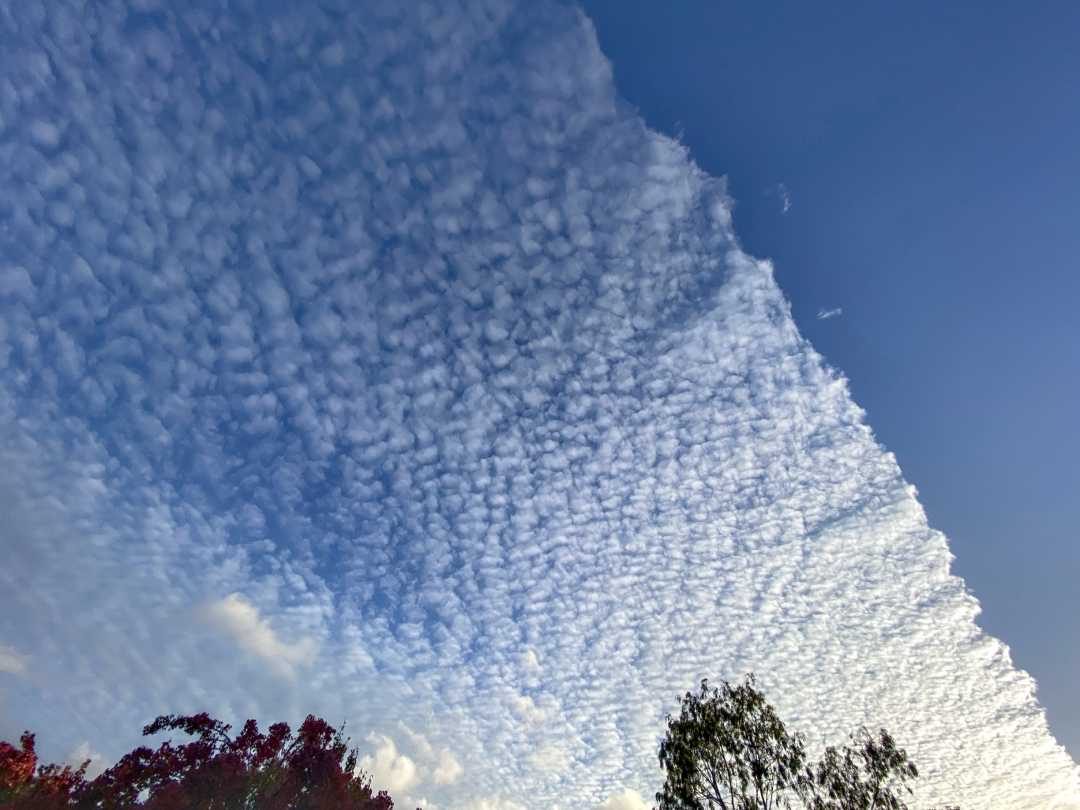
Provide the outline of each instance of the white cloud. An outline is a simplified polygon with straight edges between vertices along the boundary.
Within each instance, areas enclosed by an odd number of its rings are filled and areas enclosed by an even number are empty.
[[[838,307],[830,309],[820,308],[816,316],[818,320],[825,320],[840,316],[843,312],[842,307]]]
[[[475,800],[461,806],[460,810],[527,810],[526,805],[502,797],[494,796],[487,796]]]
[[[79,767],[85,762],[89,761],[86,772],[86,779],[94,779],[109,766],[102,754],[93,750],[87,741],[82,741],[69,754],[66,760],[68,764],[74,767]]]
[[[792,196],[789,188],[785,183],[781,182],[765,188],[764,195],[770,197],[776,197],[780,204],[781,214],[787,214],[792,206]]]
[[[538,705],[532,696],[519,694],[515,694],[510,697],[510,703],[516,716],[525,723],[531,725],[543,722],[548,716],[548,711],[544,708]]]
[[[613,794],[602,804],[598,806],[598,810],[649,810],[650,806],[636,790],[628,789]]]
[[[546,745],[533,753],[529,758],[529,763],[535,768],[542,772],[549,773],[560,773],[566,771],[570,764],[571,758],[568,752],[561,745]]]
[[[292,643],[286,643],[279,638],[267,620],[261,617],[257,608],[238,593],[233,593],[221,599],[210,602],[202,609],[202,614],[207,621],[225,633],[244,650],[261,658],[288,674],[293,674],[295,666],[312,664],[318,644],[312,639],[305,639]]]
[[[399,752],[393,739],[380,735],[369,735],[368,742],[376,746],[374,754],[367,754],[360,759],[359,768],[370,775],[374,789],[385,789],[393,795],[400,795],[410,790],[419,780],[418,770],[415,762],[407,756]]]
[[[14,648],[8,645],[0,644],[0,672],[16,675],[24,675],[27,671],[29,661],[29,657],[20,653]]]
[[[403,722],[399,722],[398,727],[402,733],[412,746],[418,756],[427,759],[435,758],[436,754],[434,747],[425,735],[414,730]]]
[[[431,780],[435,785],[447,785],[452,784],[459,780],[464,772],[464,768],[454,755],[448,751],[441,751],[438,756],[438,761],[432,773]]]
[[[789,188],[783,183],[779,183],[777,187],[777,192],[781,202],[781,212],[786,214],[791,208],[792,204],[792,198]]]
[[[436,785],[447,785],[456,782],[461,776],[464,770],[461,764],[451,751],[443,749],[437,749],[425,735],[415,731],[404,723],[399,723],[398,726],[412,747],[415,757],[422,762],[426,770],[430,771],[430,781]]]

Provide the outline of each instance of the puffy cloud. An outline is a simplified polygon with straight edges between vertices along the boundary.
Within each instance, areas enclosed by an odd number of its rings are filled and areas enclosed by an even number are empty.
[[[649,810],[650,806],[642,797],[640,794],[633,790],[628,789],[613,794],[602,804],[598,806],[598,810]]]
[[[530,764],[539,771],[553,773],[562,773],[570,766],[571,758],[567,751],[559,745],[548,745],[533,753],[529,758]]]
[[[464,768],[454,755],[449,751],[443,751],[439,753],[437,762],[431,776],[431,781],[436,785],[449,785],[459,780],[464,772]]]
[[[460,778],[464,771],[463,767],[451,751],[444,749],[437,749],[426,736],[410,728],[407,724],[399,723],[398,726],[411,745],[415,756],[431,774],[423,774],[421,778],[429,778],[434,785],[446,785],[454,783]]]
[[[212,711],[226,720],[299,721],[310,711],[362,731],[392,729],[367,756],[386,786],[421,790],[441,807],[596,805],[624,787],[647,797],[656,786],[655,743],[676,696],[703,676],[733,678],[752,668],[784,716],[818,743],[864,722],[890,727],[921,765],[920,802],[1003,808],[1078,807],[1076,766],[1050,735],[1031,680],[976,623],[978,609],[893,457],[878,444],[843,380],[799,334],[769,265],[740,251],[724,186],[620,103],[588,19],[566,3],[478,0],[423,5],[376,0],[361,14],[240,0],[225,15],[206,4],[163,2],[150,14],[125,1],[0,2],[0,188],[0,368],[0,548],[0,634],[33,662],[35,679],[11,679],[11,721],[49,738],[90,739],[112,755],[138,744],[141,725],[160,711]],[[191,607],[211,598],[206,625],[191,621]]]
[[[481,797],[462,806],[460,810],[526,810],[526,806],[503,797],[495,796]]]
[[[530,725],[543,722],[548,716],[548,711],[538,705],[532,696],[517,694],[513,694],[510,699],[510,703],[516,716],[525,723]]]
[[[107,768],[108,764],[103,755],[93,750],[88,741],[82,741],[69,754],[66,759],[67,763],[74,767],[80,767],[83,763],[87,763],[86,778],[92,779],[99,775]]]
[[[370,776],[374,788],[387,790],[393,795],[399,795],[411,789],[419,780],[418,770],[414,761],[407,756],[399,752],[395,743],[391,738],[379,735],[370,735],[368,741],[376,746],[375,752],[362,757],[359,762],[359,768]]]
[[[29,661],[28,656],[21,654],[13,647],[6,645],[0,644],[0,672],[16,675],[24,675],[27,670]]]
[[[535,650],[531,648],[527,648],[522,654],[521,659],[521,667],[527,672],[532,673],[539,672],[541,668],[539,659]]]
[[[305,639],[292,643],[283,642],[264,618],[260,617],[258,609],[236,592],[221,599],[210,602],[202,610],[202,614],[207,621],[231,637],[242,649],[263,659],[286,674],[292,674],[296,665],[312,664],[317,646],[313,639]]]

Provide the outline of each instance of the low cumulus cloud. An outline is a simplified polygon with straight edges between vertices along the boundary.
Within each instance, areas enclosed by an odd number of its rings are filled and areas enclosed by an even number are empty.
[[[643,797],[635,791],[629,789],[614,794],[607,799],[604,803],[598,806],[597,810],[648,810],[652,806],[645,801]]]
[[[423,734],[415,731],[403,723],[398,723],[399,728],[412,747],[414,755],[430,775],[430,781],[436,785],[447,785],[456,782],[463,774],[464,768],[452,752],[446,749],[439,749]]]
[[[86,779],[94,779],[107,768],[108,764],[103,755],[92,749],[88,741],[82,741],[69,754],[66,759],[67,763],[76,768],[86,764]]]
[[[419,775],[416,763],[409,757],[399,752],[393,739],[379,735],[370,735],[367,741],[375,746],[374,752],[363,756],[359,762],[359,768],[371,777],[373,787],[379,790],[387,790],[393,795],[399,795],[408,792],[419,782]]]
[[[304,639],[289,644],[281,640],[267,621],[259,615],[257,608],[236,592],[219,600],[213,601],[204,606],[201,612],[206,621],[227,635],[244,651],[259,657],[284,674],[293,675],[297,666],[310,665],[314,659],[318,644],[313,639]]]
[[[431,781],[436,785],[448,785],[457,782],[461,777],[464,772],[464,768],[454,755],[448,751],[442,751],[438,756],[438,760],[432,772]]]
[[[424,4],[377,0],[345,15],[336,4],[211,4],[0,0],[0,376],[0,634],[36,676],[9,679],[11,723],[116,754],[137,745],[144,722],[163,711],[210,711],[228,722],[300,722],[309,711],[358,731],[376,784],[448,810],[598,805],[656,791],[656,739],[676,696],[700,680],[757,671],[767,694],[813,741],[838,740],[859,722],[888,726],[920,764],[919,802],[995,808],[1077,808],[1076,766],[1049,733],[1032,681],[976,623],[978,609],[892,455],[879,446],[846,385],[799,333],[769,264],[739,250],[724,182],[700,171],[681,144],[651,131],[618,96],[589,20],[569,3],[480,0]]]

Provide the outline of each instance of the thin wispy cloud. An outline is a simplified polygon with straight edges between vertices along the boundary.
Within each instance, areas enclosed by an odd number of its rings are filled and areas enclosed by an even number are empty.
[[[786,214],[791,209],[792,203],[792,196],[790,190],[783,182],[777,185],[777,191],[781,204],[781,211]]]
[[[226,720],[299,721],[309,712],[348,722],[378,778],[439,810],[541,808],[557,803],[630,808],[657,788],[656,740],[677,695],[698,681],[756,671],[781,712],[814,739],[838,740],[860,722],[892,729],[922,767],[921,801],[1001,808],[1076,807],[1076,767],[1050,735],[1031,680],[975,622],[978,609],[892,456],[878,445],[844,382],[798,333],[769,265],[739,251],[724,184],[696,168],[682,145],[650,131],[615,95],[610,68],[584,15],[561,3],[465,0],[426,6],[385,1],[338,13],[331,6],[129,3],[0,3],[0,187],[0,545],[0,639],[33,661],[35,679],[12,678],[5,709],[61,757],[82,741],[111,758],[139,743],[138,730],[160,712],[210,711]]]
[[[0,673],[7,673],[13,675],[23,675],[27,672],[28,666],[28,657],[20,653],[12,647],[0,644]]]
[[[817,320],[826,320],[838,317],[843,314],[843,310],[841,307],[831,308],[832,309],[820,308],[816,316]]]
[[[792,195],[790,190],[785,183],[781,182],[767,188],[764,192],[766,196],[775,197],[779,203],[781,215],[789,212],[792,206]]]

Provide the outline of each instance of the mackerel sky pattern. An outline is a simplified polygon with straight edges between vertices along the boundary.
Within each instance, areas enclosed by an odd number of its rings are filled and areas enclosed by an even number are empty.
[[[1080,808],[1076,766],[1050,735],[1031,680],[976,623],[978,604],[950,569],[947,539],[932,529],[892,455],[878,444],[843,381],[798,333],[769,264],[739,250],[723,181],[703,174],[677,142],[653,132],[619,99],[588,20],[572,6],[546,2],[102,2],[0,0],[0,645],[0,733],[7,739],[29,726],[59,755],[86,740],[109,760],[136,744],[138,728],[159,712],[209,710],[233,722],[327,716],[415,767],[396,771],[401,795],[439,809],[595,806],[627,788],[650,798],[660,779],[655,753],[664,715],[702,677],[735,679],[751,669],[784,717],[818,748],[864,723],[889,727],[921,766],[919,802],[998,808]]]

